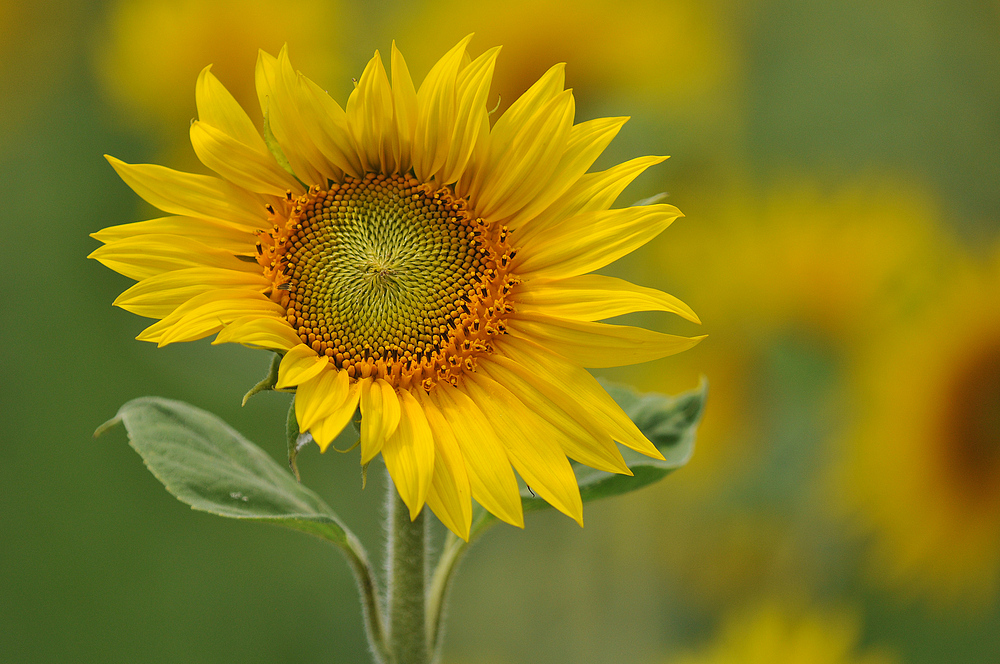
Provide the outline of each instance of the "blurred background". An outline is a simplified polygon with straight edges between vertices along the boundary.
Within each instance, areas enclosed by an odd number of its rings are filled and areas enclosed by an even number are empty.
[[[252,85],[257,48],[274,53],[287,41],[295,65],[343,102],[372,52],[397,41],[418,81],[446,49],[473,31],[472,54],[503,44],[491,98],[504,108],[552,64],[565,61],[580,120],[615,114],[632,117],[597,168],[649,153],[673,155],[625,191],[620,206],[662,191],[687,214],[653,242],[608,271],[677,295],[700,313],[708,340],[680,356],[605,374],[647,390],[680,392],[709,376],[710,399],[693,462],[658,486],[587,508],[585,530],[556,514],[532,515],[524,531],[499,526],[475,546],[457,578],[445,652],[446,663],[676,662],[985,663],[1000,660],[1000,45],[1000,6],[992,0],[787,0],[338,2],[334,0],[150,0],[78,2],[6,0],[0,4],[0,180],[9,302],[0,309],[0,662],[364,662],[367,656],[354,582],[335,549],[298,533],[195,513],[166,494],[117,430],[95,441],[91,432],[129,398],[150,394],[182,399],[218,414],[281,460],[287,395],[265,393],[239,408],[241,395],[267,371],[267,354],[202,342],[157,348],[132,340],[147,321],[110,306],[129,281],[85,257],[98,245],[89,232],[155,215],[118,179],[101,155],[201,171],[187,140],[197,73],[206,63],[258,119]],[[356,456],[308,450],[299,459],[304,481],[322,494],[371,547],[378,548],[382,489],[377,472],[362,492]],[[697,334],[697,327],[658,313],[629,321],[680,334]]]

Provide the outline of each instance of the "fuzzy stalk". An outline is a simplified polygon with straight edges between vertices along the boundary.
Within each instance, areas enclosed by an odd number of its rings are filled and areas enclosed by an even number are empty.
[[[423,511],[411,522],[408,510],[390,479],[387,499],[389,532],[387,538],[389,645],[396,664],[427,664],[430,659],[430,647],[428,640],[426,606],[428,530],[428,520]]]

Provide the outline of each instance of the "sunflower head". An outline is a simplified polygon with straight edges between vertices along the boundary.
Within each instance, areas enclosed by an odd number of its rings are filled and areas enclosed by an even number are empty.
[[[1000,253],[990,268],[960,263],[933,304],[872,340],[860,350],[854,362],[860,418],[843,445],[842,456],[833,476],[837,502],[872,537],[871,564],[878,579],[909,595],[924,596],[947,606],[961,601],[966,607],[981,608],[995,599],[1000,588],[1000,307],[995,296],[1000,284]]]
[[[361,407],[361,463],[381,455],[413,518],[426,502],[450,529],[467,538],[473,498],[504,521],[523,524],[515,473],[553,505],[582,523],[582,503],[568,457],[602,470],[629,473],[615,442],[659,458],[659,453],[584,368],[616,366],[655,359],[692,346],[699,340],[595,321],[634,311],[669,311],[698,323],[692,310],[671,295],[591,273],[652,239],[681,214],[671,205],[608,209],[634,177],[663,158],[642,157],[599,172],[586,172],[625,122],[623,117],[575,123],[573,92],[564,89],[563,66],[556,65],[491,125],[487,100],[498,47],[471,59],[466,38],[436,63],[418,89],[394,44],[388,72],[376,51],[344,107],[292,67],[285,48],[276,57],[260,52],[255,81],[265,123],[263,135],[207,67],[196,82],[199,119],[191,125],[191,141],[200,160],[219,177],[188,174],[153,165],[132,165],[108,158],[125,181],[142,197],[171,216],[104,229],[93,236],[106,244],[91,256],[138,282],[115,301],[126,310],[159,319],[138,337],[162,345],[218,334],[214,343],[237,342],[282,353],[277,388],[294,392],[298,426],[325,449]]]

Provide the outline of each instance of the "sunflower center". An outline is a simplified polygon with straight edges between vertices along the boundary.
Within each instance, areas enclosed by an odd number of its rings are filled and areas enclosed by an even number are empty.
[[[997,495],[1000,490],[1000,345],[984,349],[968,360],[965,369],[958,372],[951,387],[951,399],[946,415],[944,443],[947,447],[947,460],[956,482],[971,499],[978,502]]]
[[[315,188],[292,204],[283,230],[278,224],[262,257],[274,264],[275,295],[286,309],[286,317],[302,341],[356,378],[375,375],[405,387],[417,380],[428,390],[440,379],[455,382],[462,371],[474,369],[477,354],[490,351],[490,337],[504,332],[504,320],[510,309],[505,298],[515,280],[507,275],[511,254],[505,245],[506,229],[490,227],[469,213],[464,200],[456,200],[449,189],[434,190],[409,176],[370,175],[361,180],[349,179],[326,190]]]

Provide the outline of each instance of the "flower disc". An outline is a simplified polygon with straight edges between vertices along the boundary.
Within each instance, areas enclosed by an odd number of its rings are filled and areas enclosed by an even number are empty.
[[[314,189],[298,200],[285,228],[268,234],[268,251],[259,250],[261,264],[271,265],[276,254],[282,269],[273,271],[278,297],[302,343],[332,360],[337,369],[345,369],[351,378],[373,376],[408,386],[416,377],[429,389],[439,379],[456,380],[462,369],[474,367],[475,353],[488,350],[488,336],[503,331],[508,307],[503,300],[515,281],[506,277],[512,254],[505,251],[506,229],[490,234],[481,219],[471,217],[464,200],[455,200],[448,189],[434,191],[412,177],[377,175],[333,184],[329,190]]]

